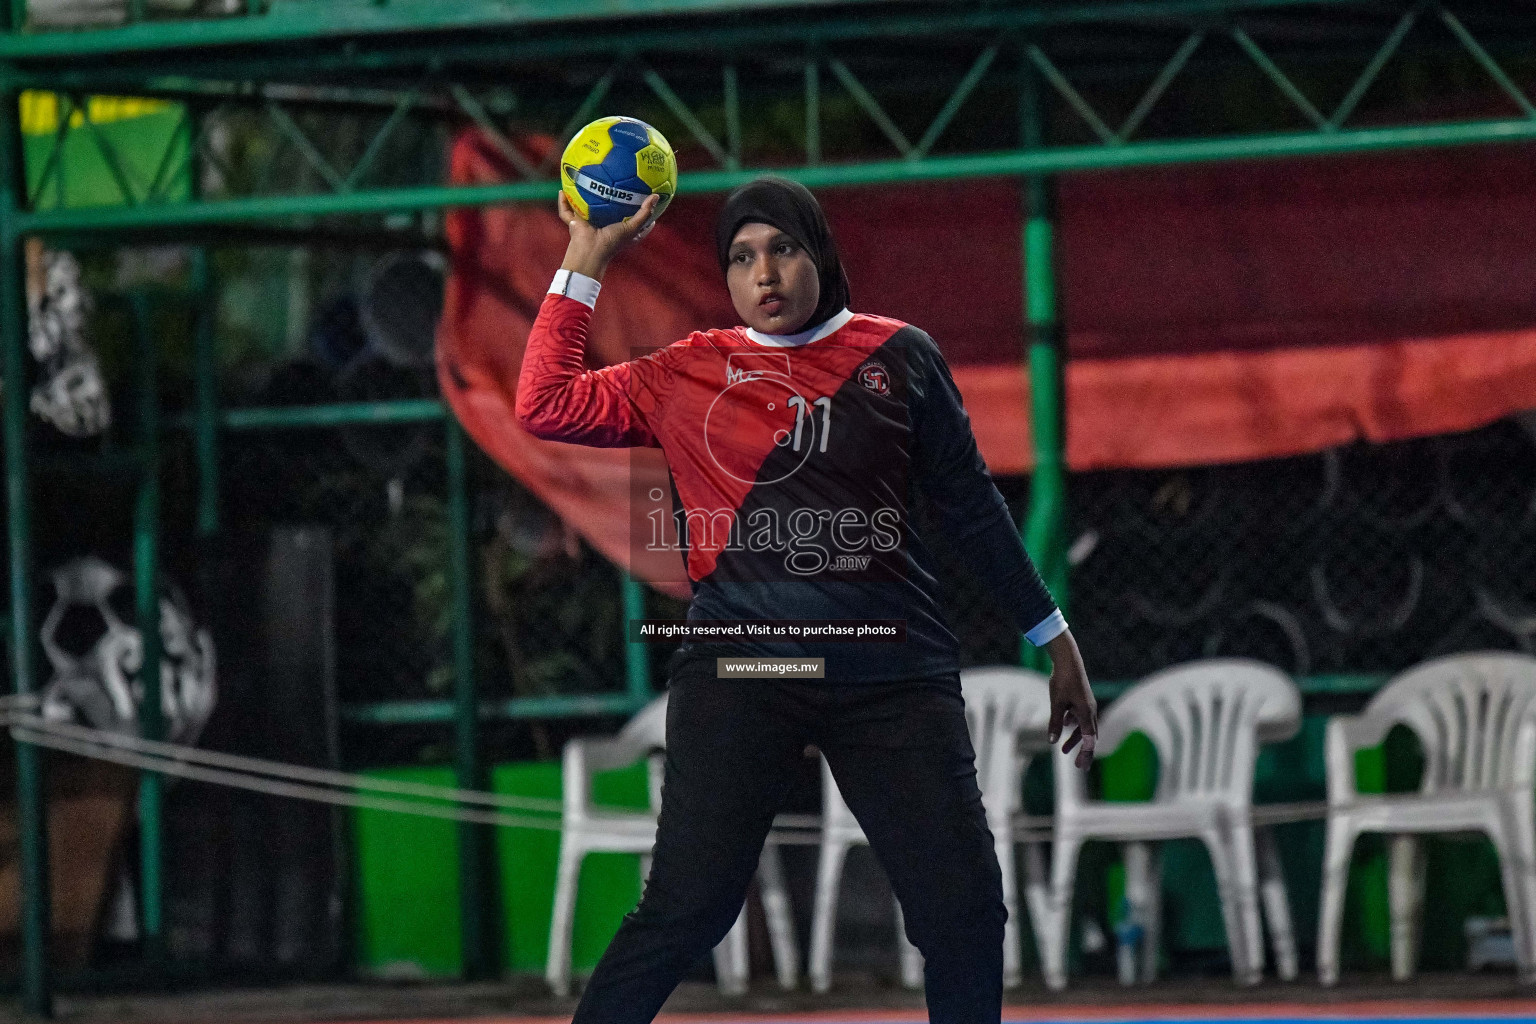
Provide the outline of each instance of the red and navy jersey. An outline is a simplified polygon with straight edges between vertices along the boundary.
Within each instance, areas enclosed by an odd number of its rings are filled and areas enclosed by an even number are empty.
[[[1031,639],[1041,643],[1065,627],[982,460],[953,378],[935,343],[925,332],[896,320],[844,312],[804,344],[778,344],[745,328],[699,332],[640,358],[595,370],[585,368],[583,356],[591,307],[554,292],[545,298],[528,340],[515,400],[519,422],[541,438],[605,447],[661,447],[670,471],[673,513],[693,593],[689,620],[904,620],[904,641],[737,640],[689,645],[708,655],[823,658],[828,682],[866,682],[957,672],[959,646],[942,613],[931,554],[913,520],[919,491],[930,499],[937,524]],[[641,543],[667,543],[655,531]]]

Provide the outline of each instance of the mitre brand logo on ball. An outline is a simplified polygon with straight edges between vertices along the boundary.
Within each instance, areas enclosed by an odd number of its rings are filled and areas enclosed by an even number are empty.
[[[699,351],[701,361],[713,353],[721,362],[684,371],[665,401],[698,410],[674,420],[698,424],[697,437],[668,441],[694,453],[687,469],[674,459],[674,508],[666,508],[668,495],[658,487],[647,493],[647,550],[685,550],[691,577],[739,581],[807,578],[826,574],[850,581],[900,578],[905,572],[908,425],[898,381],[883,361],[869,358],[869,349],[824,347],[776,350],[763,348]]]

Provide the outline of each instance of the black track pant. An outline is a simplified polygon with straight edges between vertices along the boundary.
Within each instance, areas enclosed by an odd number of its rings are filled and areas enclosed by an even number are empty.
[[[663,801],[650,875],[638,908],[628,915],[585,989],[572,1024],[648,1024],[687,971],[725,936],[739,913],[772,820],[782,805],[806,745],[813,742],[826,754],[839,788],[863,828],[902,905],[908,937],[925,957],[926,998],[933,1024],[995,1024],[1000,1020],[1004,911],[1000,872],[981,802],[957,676],[837,688],[819,680],[716,679],[713,659],[685,663],[674,670],[669,699]]]

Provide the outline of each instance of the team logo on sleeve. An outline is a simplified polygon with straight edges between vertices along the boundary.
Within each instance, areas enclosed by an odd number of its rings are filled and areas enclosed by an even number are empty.
[[[883,396],[888,394],[890,390],[890,381],[888,371],[878,360],[870,360],[857,371],[857,378],[860,384],[874,394]]]

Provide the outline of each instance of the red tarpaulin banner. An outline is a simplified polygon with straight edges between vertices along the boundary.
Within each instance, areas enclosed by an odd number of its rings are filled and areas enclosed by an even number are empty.
[[[1380,441],[1473,428],[1536,403],[1536,151],[1524,146],[1422,154],[1247,163],[1072,175],[1059,182],[1058,269],[1069,360],[1066,365],[1067,455],[1073,469],[1196,465],[1299,454],[1363,438]],[[1031,465],[1022,299],[1021,189],[1012,179],[819,190],[851,280],[854,309],[912,322],[934,336],[953,369],[986,462],[997,475],[1026,472]],[[524,341],[569,236],[549,204],[455,209],[447,220],[453,265],[438,340],[439,377],[448,402],[476,442],[608,557],[643,579],[678,578],[674,552],[644,553],[630,565],[630,488],[667,485],[660,452],[591,449],[531,438],[514,423],[513,397]],[[713,252],[713,219],[721,198],[683,195],[638,248],[620,257],[607,274],[588,345],[589,366],[613,364],[701,329],[736,323]],[[450,171],[454,184],[485,184],[511,178],[505,159],[473,131],[455,142]]]

